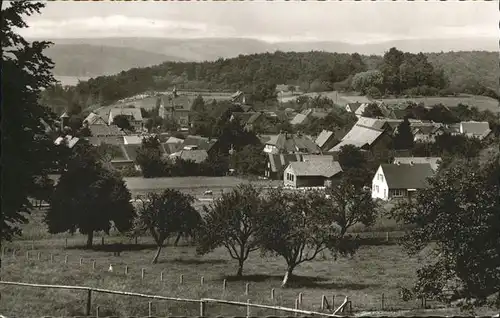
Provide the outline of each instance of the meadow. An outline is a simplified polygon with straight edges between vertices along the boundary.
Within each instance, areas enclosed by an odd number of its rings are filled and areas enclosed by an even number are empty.
[[[496,113],[500,112],[499,102],[491,97],[474,95],[468,95],[464,94],[456,97],[426,97],[406,98],[402,98],[382,99],[382,101],[389,105],[401,103],[407,101],[412,101],[416,103],[424,103],[425,106],[432,106],[438,104],[442,104],[448,107],[456,107],[460,103],[465,104],[471,107],[477,107],[479,111],[483,111],[488,110],[492,112]]]

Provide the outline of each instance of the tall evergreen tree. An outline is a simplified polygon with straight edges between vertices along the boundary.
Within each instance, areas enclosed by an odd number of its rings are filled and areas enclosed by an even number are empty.
[[[407,149],[412,149],[414,145],[414,138],[413,134],[411,130],[411,126],[408,117],[404,117],[403,123],[402,121],[397,128],[397,133],[395,134],[394,141],[394,148],[398,150]]]

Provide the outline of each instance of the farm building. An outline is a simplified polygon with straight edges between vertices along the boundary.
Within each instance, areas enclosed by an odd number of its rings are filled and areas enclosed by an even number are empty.
[[[387,149],[389,144],[392,143],[392,138],[387,130],[374,128],[357,124],[352,127],[352,128],[342,139],[341,141],[330,150],[330,152],[338,152],[343,146],[348,145],[352,145],[361,149],[364,150],[374,151],[375,152],[380,149]]]
[[[394,164],[384,164],[380,165],[372,180],[372,199],[381,199],[385,201],[393,199],[406,198],[410,198],[415,192],[428,186],[427,178],[434,176],[435,172],[430,163],[412,163],[407,164],[399,163]]]
[[[108,124],[108,125],[112,125],[114,121],[114,118],[119,115],[125,115],[128,119],[131,125],[137,130],[141,130],[143,126],[143,119],[141,111],[139,108],[132,107],[130,108],[121,107],[119,108],[112,108],[109,113]]]
[[[321,149],[309,137],[303,135],[297,134],[280,133],[280,134],[271,136],[271,137],[265,144],[264,152],[274,154],[281,154],[304,153],[317,154],[321,153]]]
[[[491,130],[488,122],[468,121],[464,121],[459,124],[459,130],[460,134],[464,134],[468,137],[479,138],[477,139],[483,140],[484,139],[490,135],[492,131]]]
[[[200,136],[192,135],[188,135],[182,144],[183,149],[187,149],[196,150],[194,149],[204,150],[209,154],[212,152],[217,150],[217,146],[218,140],[213,138],[209,138]]]
[[[309,121],[309,119],[307,115],[300,113],[298,114],[296,114],[290,122],[291,125],[304,125],[308,123]]]
[[[315,143],[319,146],[322,151],[326,151],[334,146],[336,142],[336,135],[334,132],[326,130],[322,130],[322,131],[318,136],[315,141]]]
[[[393,164],[423,164],[427,163],[431,165],[431,168],[435,171],[437,171],[442,160],[441,157],[395,157],[393,161]]]
[[[175,160],[177,159],[181,159],[185,161],[193,161],[194,163],[198,163],[198,164],[204,161],[208,158],[208,154],[206,150],[187,150],[183,149],[179,151],[174,153],[169,156],[170,158]]]
[[[291,162],[284,171],[283,178],[284,182],[284,186],[293,188],[310,187],[316,187],[329,186],[340,177],[342,170],[339,163],[331,157],[327,160],[314,160],[298,162]]]
[[[172,93],[167,95],[162,96],[160,101],[159,116],[162,118],[168,118],[172,119],[183,128],[188,128],[191,124],[191,109],[193,104],[194,98],[188,95],[181,95],[174,89]]]
[[[270,179],[279,180],[283,179],[283,173],[286,167],[292,162],[302,161],[302,156],[299,154],[274,154],[268,153],[267,163],[265,171],[265,177]]]

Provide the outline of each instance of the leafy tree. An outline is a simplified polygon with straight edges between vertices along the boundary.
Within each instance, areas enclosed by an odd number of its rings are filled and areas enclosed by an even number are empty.
[[[50,126],[54,127],[55,115],[47,108],[40,104],[40,95],[42,90],[56,82],[52,74],[53,62],[42,53],[51,43],[37,41],[29,42],[16,33],[16,29],[22,29],[28,27],[24,21],[24,16],[39,13],[45,4],[32,1],[13,1],[2,9],[1,41],[2,51],[2,91],[9,94],[2,94],[2,114],[4,118],[2,122],[2,204],[1,239],[11,240],[13,236],[21,234],[20,224],[27,222],[26,214],[30,213],[32,206],[28,198],[38,191],[35,180],[39,177],[44,178],[53,167],[56,160],[53,141],[46,133],[42,120]]]
[[[398,150],[405,149],[412,149],[414,145],[414,137],[412,132],[410,123],[407,116],[405,119],[398,125],[396,135],[395,133],[394,140],[394,148]]]
[[[113,119],[113,124],[117,125],[119,128],[129,130],[133,130],[133,128],[131,124],[127,115],[119,114],[120,115],[116,115]]]
[[[281,287],[286,287],[294,269],[302,263],[314,260],[318,254],[327,249],[336,254],[338,252],[343,255],[354,252],[357,246],[348,236],[342,237],[338,226],[334,225],[329,202],[321,192],[308,192],[301,194],[285,192],[281,189],[273,189],[269,193],[262,206],[262,212],[259,218],[258,236],[264,251],[281,256],[286,260],[287,268]]]
[[[149,178],[163,176],[165,173],[165,163],[162,159],[160,148],[160,142],[157,138],[153,137],[148,137],[143,139],[140,147],[137,152],[136,162],[141,168],[144,177]]]
[[[362,94],[366,94],[370,88],[374,87],[377,88],[381,88],[383,84],[383,75],[381,71],[377,70],[369,70],[369,71],[358,73],[354,75],[352,79],[351,84],[353,90],[361,92]]]
[[[499,155],[484,164],[460,161],[443,170],[435,177],[430,179],[430,187],[418,192],[414,200],[397,205],[391,212],[394,219],[412,225],[412,229],[408,231],[402,243],[409,253],[413,255],[424,249],[435,252],[436,257],[417,272],[418,280],[414,289],[418,294],[441,299],[447,299],[445,288],[455,292],[451,299],[463,298],[467,300],[476,299],[475,305],[483,305],[489,295],[497,294],[497,306],[500,306],[500,273],[497,269],[500,265],[500,196],[500,159]],[[455,285],[451,282],[459,280]]]
[[[290,85],[289,84],[288,89],[292,94],[293,95],[296,90],[296,89],[295,85]]]
[[[368,117],[373,118],[384,117],[384,116],[381,110],[376,103],[370,103],[365,109],[362,114],[363,117]]]
[[[260,248],[256,235],[258,223],[257,218],[260,211],[262,198],[260,197],[261,191],[250,185],[241,185],[229,193],[224,193],[221,198],[212,203],[209,207],[204,206],[204,224],[199,231],[197,252],[200,254],[205,254],[219,247],[223,246],[228,252],[232,258],[238,261],[237,277],[242,277],[244,263],[247,259],[250,253]]]
[[[41,202],[44,201],[48,203],[50,203],[52,198],[52,196],[54,189],[54,180],[50,178],[46,175],[42,176],[36,176],[35,181],[36,189],[33,195],[33,197]]]
[[[357,186],[355,181],[347,175],[342,178],[342,179],[338,185],[328,188],[327,193],[330,197],[331,201],[331,207],[330,212],[332,216],[332,220],[340,227],[340,235],[343,236],[351,226],[359,223],[369,227],[375,223],[378,212],[378,207],[371,197],[371,191],[362,189],[358,186]]]
[[[198,226],[197,221],[202,220],[194,215],[199,214],[192,205],[194,201],[194,197],[174,189],[167,189],[160,193],[148,193],[145,198],[138,198],[136,201],[137,207],[137,216],[134,222],[134,234],[149,232],[157,245],[158,249],[152,261],[153,264],[157,263],[162,248],[166,239],[172,235]]]
[[[50,208],[45,217],[50,233],[68,232],[73,233],[78,229],[80,233],[87,235],[87,247],[91,249],[93,241],[93,235],[95,231],[103,231],[109,234],[112,224],[121,232],[129,230],[134,216],[134,211],[130,201],[131,197],[130,193],[121,177],[106,169],[102,165],[97,159],[98,155],[92,146],[82,146],[72,158],[68,165],[68,169],[62,173],[60,179],[55,188]]]
[[[372,86],[366,91],[366,95],[369,97],[374,98],[378,98],[382,97],[382,93],[381,92],[377,87],[373,86]]]
[[[349,179],[349,183],[353,185],[357,190],[361,190],[365,186],[370,184],[373,172],[369,170],[369,164],[367,159],[360,149],[352,145],[344,145],[340,150],[338,156],[338,160],[343,170],[343,178]]]
[[[193,102],[193,104],[191,110],[194,112],[201,113],[205,111],[206,110],[205,105],[205,103],[203,98],[201,95],[197,95],[197,96]]]
[[[236,151],[230,158],[232,164],[231,165],[237,172],[239,174],[244,174],[257,176],[261,176],[264,174],[266,166],[266,158],[265,154],[261,145],[248,145],[243,147],[240,151]]]

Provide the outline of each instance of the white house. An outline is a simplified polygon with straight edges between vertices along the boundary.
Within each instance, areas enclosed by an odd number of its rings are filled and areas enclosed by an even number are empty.
[[[125,115],[128,119],[131,125],[137,130],[141,129],[143,124],[143,119],[142,114],[140,109],[135,107],[133,108],[112,108],[109,113],[108,120],[108,125],[112,125],[114,121],[114,118],[119,115]]]
[[[306,160],[302,162],[290,162],[283,174],[284,186],[293,188],[312,187],[322,187],[330,185],[337,179],[338,179],[342,170],[342,169],[338,161],[333,161],[333,157],[329,156],[318,156],[318,158],[311,158],[311,160]]]
[[[415,163],[405,164],[398,163],[394,164],[384,164],[380,165],[372,180],[372,198],[387,201],[393,199],[411,197],[413,193],[428,186],[427,178],[434,176],[435,172],[432,168],[431,164],[427,163]]]

